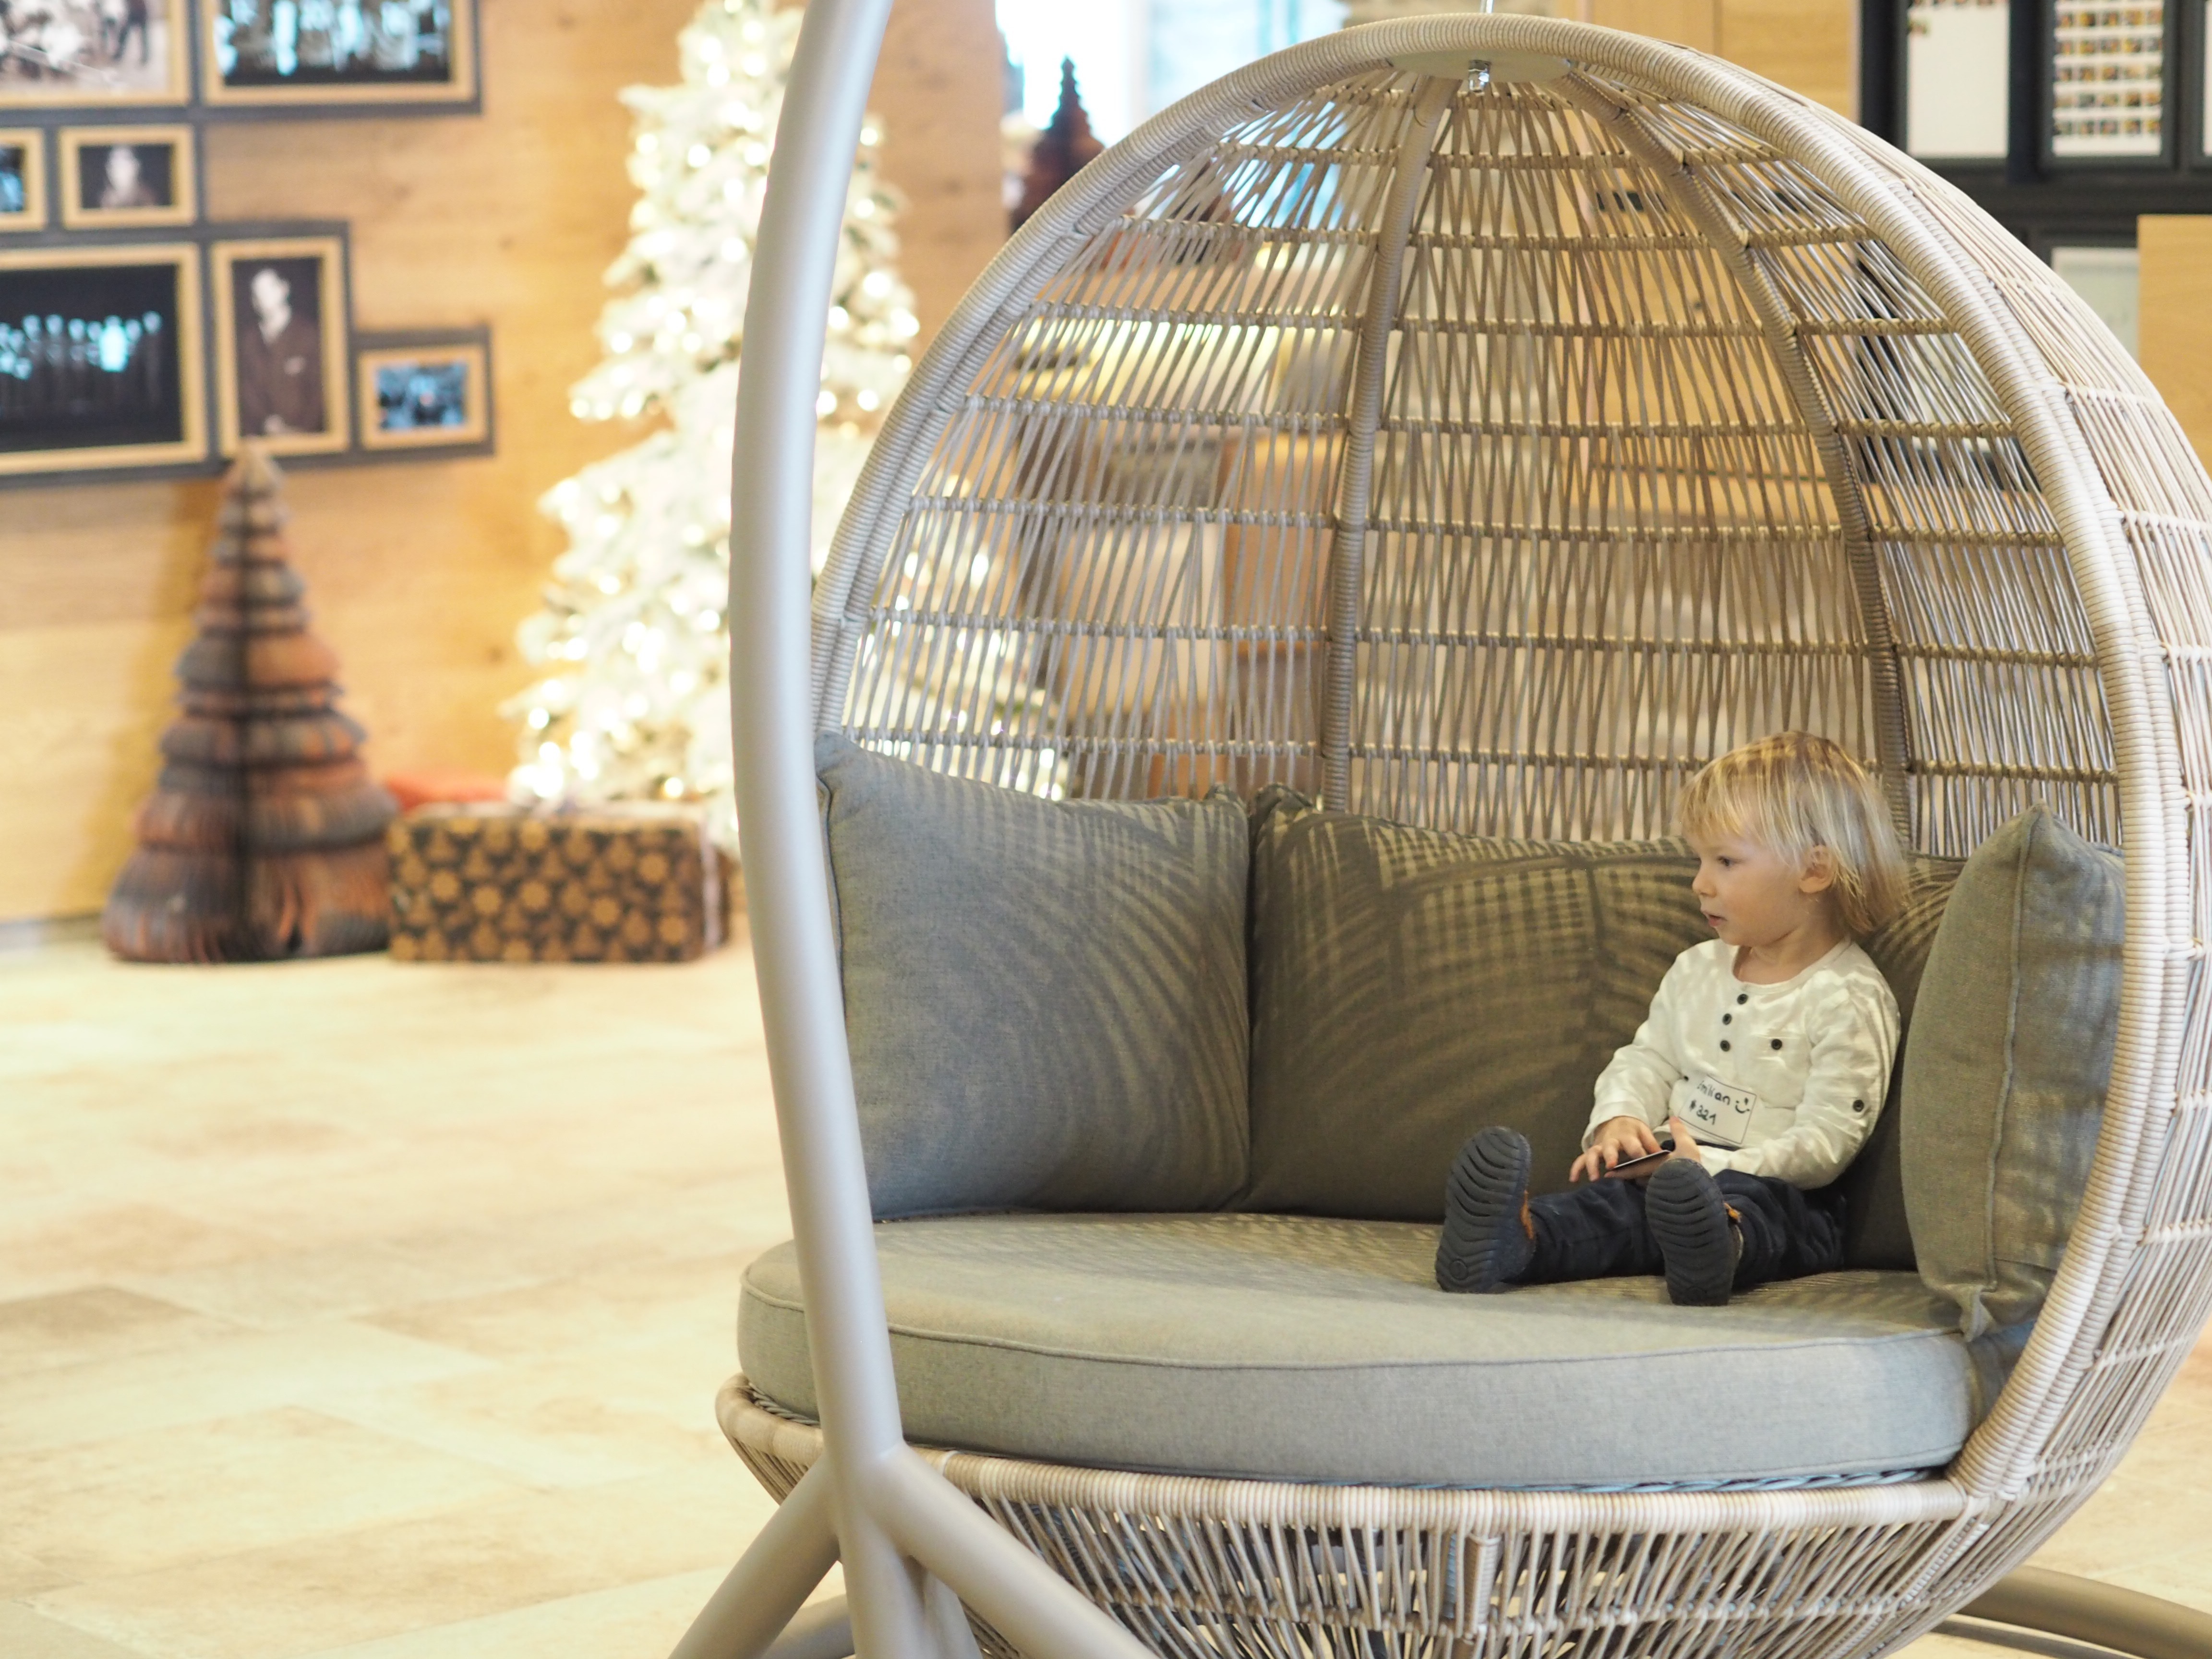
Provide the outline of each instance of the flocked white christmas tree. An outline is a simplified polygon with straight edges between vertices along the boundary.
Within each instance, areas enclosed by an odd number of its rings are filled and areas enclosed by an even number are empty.
[[[757,0],[709,0],[680,37],[682,84],[623,93],[638,121],[629,173],[642,194],[631,216],[632,239],[606,279],[616,290],[598,326],[605,358],[574,388],[573,413],[592,422],[659,416],[665,424],[643,441],[560,483],[540,504],[566,530],[571,546],[556,562],[544,609],[520,627],[520,648],[544,675],[502,709],[524,727],[513,790],[525,800],[590,803],[644,799],[707,800],[720,838],[735,847],[726,675],[727,489],[743,318],[765,173],[800,13],[772,11]],[[894,270],[896,198],[876,176],[878,128],[868,121],[848,192],[817,410],[814,556],[818,566],[881,417],[905,380],[917,326],[911,295]]]

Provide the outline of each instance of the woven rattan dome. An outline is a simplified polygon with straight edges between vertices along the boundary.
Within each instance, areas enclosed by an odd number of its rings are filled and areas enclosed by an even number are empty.
[[[1071,1469],[956,1454],[947,1473],[1162,1653],[1872,1655],[1924,1628],[2030,1553],[2118,1460],[2199,1329],[2212,1237],[2206,1073],[2212,1036],[2192,943],[2207,890],[2201,806],[2212,794],[2212,485],[2147,380],[2076,297],[1960,193],[1844,119],[1716,59],[1613,32],[1538,19],[1464,15],[1356,28],[1261,61],[1159,115],[1091,166],[1018,234],[945,327],[887,423],[815,592],[814,721],[941,769],[1068,795],[1142,795],[1287,781],[1348,809],[1480,834],[1600,838],[1665,833],[1680,783],[1733,742],[1790,726],[1827,731],[1875,766],[1915,846],[1960,855],[2032,801],[2126,853],[2130,932],[2121,1025],[2100,1157],[2061,1278],[2001,1401],[1945,1475],[1900,1485],[1794,1492],[1520,1493],[1308,1487]],[[814,1458],[817,1435],[731,1395],[725,1426],[779,1492]]]

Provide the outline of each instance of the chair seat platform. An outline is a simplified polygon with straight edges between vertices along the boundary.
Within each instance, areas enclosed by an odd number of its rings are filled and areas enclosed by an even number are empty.
[[[1498,1488],[1789,1481],[1936,1469],[1951,1462],[1978,1419],[1983,1394],[1954,1308],[1908,1273],[1848,1272],[1766,1286],[1721,1308],[1675,1308],[1656,1277],[1522,1288],[1489,1297],[1447,1296],[1433,1285],[1434,1225],[1263,1214],[959,1216],[882,1224],[875,1229],[906,1432],[915,1443],[1045,1461],[1179,1474],[1375,1484]],[[816,1409],[795,1252],[785,1243],[758,1257],[745,1274],[738,1331],[743,1370],[765,1400],[800,1418]]]

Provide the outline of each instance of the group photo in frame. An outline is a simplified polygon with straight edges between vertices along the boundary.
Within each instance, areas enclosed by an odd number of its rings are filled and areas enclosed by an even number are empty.
[[[280,107],[304,106],[471,104],[478,97],[475,0],[202,0],[201,98],[210,107]]]
[[[191,224],[198,216],[196,131],[187,125],[63,129],[59,134],[61,221],[69,228],[114,228]]]
[[[46,227],[46,132],[40,128],[0,129],[0,234],[41,230]]]
[[[199,248],[191,245],[141,244],[0,249],[0,477],[197,464],[208,458]]]
[[[349,320],[344,242],[337,234],[217,241],[210,246],[216,339],[217,430],[222,453],[233,456],[251,438],[276,456],[339,453],[349,447],[351,402],[348,386]]]
[[[356,341],[355,379],[358,400],[358,443],[364,451],[462,447],[487,445],[491,431],[491,386],[488,335],[480,331],[457,336],[363,337]]]
[[[12,0],[0,6],[0,109],[73,108],[184,104],[189,97],[187,0]]]

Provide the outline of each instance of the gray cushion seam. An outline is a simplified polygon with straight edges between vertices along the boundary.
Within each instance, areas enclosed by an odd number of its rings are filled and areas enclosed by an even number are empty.
[[[948,1346],[993,1350],[1085,1363],[1147,1369],[1214,1371],[1337,1371],[1504,1368],[1637,1364],[1653,1360],[1719,1354],[1763,1356],[1935,1340],[1942,1344],[1959,1340],[1955,1328],[1933,1328],[1855,1337],[1808,1339],[1753,1346],[1711,1344],[1617,1354],[1492,1358],[1389,1359],[1261,1362],[1236,1360],[1164,1359],[1051,1346],[1002,1338],[987,1338],[934,1330],[893,1321],[889,1328],[892,1335]],[[803,1315],[803,1305],[747,1288],[745,1296],[783,1312]]]

